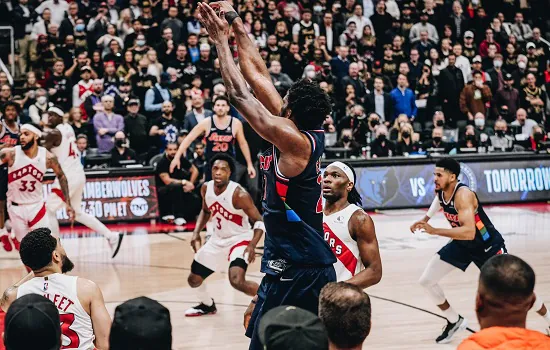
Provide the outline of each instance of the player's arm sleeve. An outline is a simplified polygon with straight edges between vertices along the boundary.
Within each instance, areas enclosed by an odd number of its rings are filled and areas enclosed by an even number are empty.
[[[427,217],[432,218],[441,208],[441,207],[438,196],[436,195],[433,201],[426,214]]]

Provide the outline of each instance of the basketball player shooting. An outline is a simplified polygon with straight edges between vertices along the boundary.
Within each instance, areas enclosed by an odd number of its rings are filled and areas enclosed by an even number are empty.
[[[459,182],[460,164],[452,158],[442,158],[436,162],[434,174],[436,196],[425,217],[411,226],[411,232],[423,232],[452,239],[430,260],[419,281],[435,304],[439,307],[447,320],[447,324],[440,336],[436,338],[436,343],[449,343],[455,333],[467,327],[467,320],[456,312],[450,305],[438,283],[442,278],[455,269],[465,271],[472,262],[479,268],[493,256],[507,253],[504,240],[485,212],[475,193],[466,185]],[[428,222],[441,208],[452,228],[448,229],[431,227]],[[550,324],[550,316],[541,298],[536,298],[533,308]]]
[[[111,249],[113,258],[118,254],[124,235],[123,233],[112,232],[102,223],[97,218],[82,211],[81,205],[82,197],[86,181],[85,173],[80,159],[81,155],[75,143],[76,138],[72,127],[68,124],[63,122],[63,111],[57,107],[50,107],[48,110],[48,120],[49,126],[52,130],[44,136],[44,147],[50,151],[57,157],[62,169],[65,173],[70,175],[67,181],[70,199],[75,211],[75,219],[97,233],[103,235],[107,240]],[[50,226],[54,236],[58,237],[60,232],[56,214],[57,210],[61,208],[66,197],[60,187],[60,182],[58,179],[52,187],[52,191],[47,200],[47,211],[49,216]]]
[[[279,96],[271,80],[264,62],[246,34],[242,21],[232,7],[226,2],[211,4],[219,13],[219,18],[210,4],[198,3],[201,19],[217,49],[222,77],[232,104],[260,136],[272,144],[260,157],[260,166],[262,173],[264,190],[263,203],[266,232],[261,271],[265,273],[256,296],[245,313],[246,335],[251,338],[250,349],[263,349],[257,334],[259,319],[268,311],[280,305],[290,305],[297,306],[317,314],[320,289],[328,283],[337,280],[333,264],[337,261],[323,237],[321,184],[322,178],[320,170],[321,157],[324,151],[324,135],[322,124],[331,111],[331,105],[328,97],[318,85],[308,80],[300,80],[292,86],[283,101]],[[237,39],[242,76],[235,63],[228,42],[230,25]],[[250,84],[258,99],[249,91],[246,82]]]
[[[44,199],[42,181],[47,169],[51,168],[56,176],[65,199],[64,203],[70,220],[74,221],[74,214],[69,195],[67,178],[60,165],[56,156],[37,144],[43,133],[32,124],[23,124],[20,129],[20,145],[12,148],[5,148],[0,151],[0,162],[8,164],[8,211],[12,224],[12,229],[15,234],[15,247],[19,250],[19,243],[30,230],[41,227],[50,227],[50,222],[46,210],[46,205]]]
[[[338,161],[330,164],[323,173],[323,185],[322,192],[325,199],[323,223],[324,235],[325,240],[338,260],[334,265],[338,281],[344,281],[364,289],[376,284],[382,279],[382,267],[378,243],[373,222],[369,215],[361,209],[361,197],[355,187],[356,175],[354,169],[348,164]]]
[[[256,282],[246,280],[245,275],[248,265],[255,261],[255,249],[265,229],[261,216],[248,192],[237,183],[230,180],[230,176],[236,170],[233,158],[227,154],[219,153],[212,158],[210,166],[213,179],[203,184],[201,188],[201,194],[203,198],[203,206],[198,218],[196,226],[192,236],[191,245],[196,254],[192,264],[188,282],[192,288],[196,288],[200,304],[186,311],[185,315],[189,317],[215,314],[217,310],[213,299],[209,296],[203,283],[206,278],[216,271],[221,271],[223,266],[229,261],[229,279],[232,286],[236,289],[250,296],[257,294],[258,286]],[[200,233],[211,218],[212,220],[212,235],[205,245],[201,247],[202,243]]]

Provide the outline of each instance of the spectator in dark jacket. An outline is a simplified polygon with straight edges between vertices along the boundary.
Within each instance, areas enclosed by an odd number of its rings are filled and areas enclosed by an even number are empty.
[[[440,94],[440,100],[448,125],[455,125],[458,120],[463,119],[459,106],[459,96],[464,87],[464,77],[462,71],[455,66],[456,61],[456,57],[454,53],[448,55],[448,66],[440,72],[439,80]]]
[[[374,77],[374,91],[370,93],[365,96],[365,107],[367,114],[373,113],[373,112],[379,115],[382,122],[387,121],[389,122],[393,117],[393,103],[389,93],[384,92],[384,80],[380,77]]]
[[[125,133],[127,136],[131,147],[139,156],[147,153],[150,147],[148,143],[148,122],[146,117],[139,113],[140,107],[140,102],[138,98],[133,98],[128,101],[127,106],[128,114],[124,117]]]
[[[499,116],[503,118],[508,122],[512,122],[515,118],[516,112],[520,106],[519,91],[513,87],[514,81],[512,74],[508,73],[504,73],[504,84],[503,88],[498,90],[494,96],[493,101],[493,112],[494,116]]]
[[[293,83],[292,79],[286,74],[281,72],[281,63],[275,59],[271,64],[269,70],[272,81],[275,87],[281,96],[285,96],[286,92],[289,90]]]
[[[349,48],[345,46],[341,46],[337,48],[338,55],[332,59],[330,63],[332,70],[332,74],[339,80],[348,74],[349,70],[350,63],[347,58],[349,53]]]
[[[341,91],[342,93],[347,85],[352,85],[354,89],[357,103],[364,103],[364,98],[366,94],[366,88],[364,83],[359,78],[359,65],[356,63],[350,63],[348,71],[348,75],[343,78],[341,84]]]
[[[290,46],[288,55],[285,58],[282,63],[283,69],[284,72],[289,75],[290,78],[295,81],[301,78],[305,67],[307,64],[307,60],[303,58],[300,54],[299,44],[293,43]]]
[[[393,142],[388,139],[388,128],[384,125],[379,125],[376,130],[376,137],[371,143],[371,153],[373,158],[386,157],[391,156],[395,154],[395,146]]]

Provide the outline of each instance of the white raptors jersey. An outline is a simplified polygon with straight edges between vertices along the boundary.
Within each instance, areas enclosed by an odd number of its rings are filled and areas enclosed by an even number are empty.
[[[355,212],[362,209],[356,205],[350,204],[344,209],[338,212],[328,215],[323,215],[323,221],[324,239],[329,245],[338,260],[334,265],[337,277],[337,281],[344,281],[349,279],[365,268],[361,260],[357,243],[351,236],[349,230],[349,220]]]
[[[81,155],[76,145],[76,139],[73,128],[68,124],[60,124],[55,127],[60,131],[62,136],[60,145],[51,149],[51,152],[57,157],[63,171],[68,177],[79,171],[83,172],[83,167],[80,159]]]
[[[236,209],[233,204],[233,196],[236,189],[240,187],[238,183],[230,181],[225,191],[218,196],[214,191],[214,180],[207,182],[207,188],[205,196],[205,202],[211,213],[211,218],[214,234],[219,238],[223,239],[241,235],[251,234],[251,226],[248,217],[242,209]]]
[[[65,275],[56,273],[45,277],[36,277],[24,283],[18,288],[17,299],[28,294],[37,294],[42,295],[52,301],[59,310],[61,324],[62,340],[62,349],[88,350],[94,348],[94,335],[91,318],[82,306],[78,298],[77,291],[77,281],[78,277]]]
[[[46,149],[42,147],[38,147],[37,157],[30,159],[24,152],[19,145],[14,147],[15,155],[15,160],[13,165],[8,168],[8,188],[7,197],[10,202],[14,202],[18,204],[32,204],[39,203],[44,201],[42,189],[42,180],[47,168],[47,153]]]

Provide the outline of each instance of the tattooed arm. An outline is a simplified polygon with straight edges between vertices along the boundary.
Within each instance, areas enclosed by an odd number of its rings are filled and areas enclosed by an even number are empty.
[[[48,151],[47,154],[47,168],[51,168],[55,173],[60,185],[64,198],[67,208],[66,207],[67,213],[71,221],[74,221],[74,217],[75,213],[71,205],[67,179],[55,155]]]
[[[34,277],[34,274],[35,273],[31,272],[21,280],[6,289],[3,294],[1,299],[0,300],[0,308],[6,313],[8,309],[11,304],[17,297],[17,291],[19,286],[26,282]]]
[[[15,150],[12,148],[2,148],[0,152],[0,162],[9,166],[12,166],[15,160]]]

